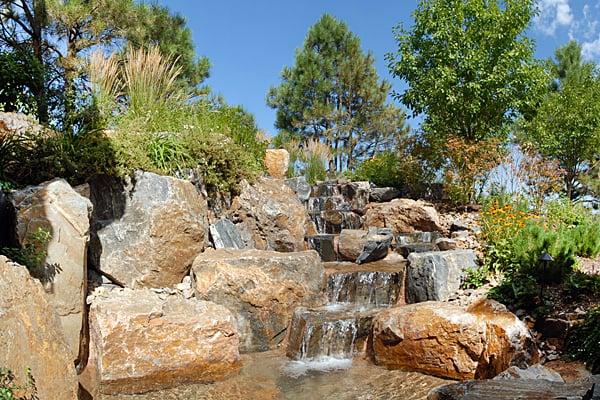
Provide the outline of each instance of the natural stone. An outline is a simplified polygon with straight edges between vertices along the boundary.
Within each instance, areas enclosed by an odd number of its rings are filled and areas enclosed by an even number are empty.
[[[455,379],[481,379],[492,378],[512,365],[524,367],[538,362],[539,354],[527,326],[500,304],[489,300],[482,300],[465,309],[443,302],[427,302],[386,309],[375,317],[373,324],[373,351],[375,362],[388,368],[413,371]]]
[[[237,327],[240,334],[240,349],[245,352],[264,351],[273,348],[282,341],[294,309],[300,306],[312,307],[322,304],[324,300],[322,292],[324,272],[318,253],[314,251],[288,253],[254,250],[209,250],[196,257],[192,270],[195,283],[196,297],[224,305],[236,316]]]
[[[407,199],[395,199],[386,203],[371,203],[365,207],[365,225],[371,227],[387,227],[392,228],[394,233],[408,233],[418,231],[443,231],[438,214],[434,207],[428,203]]]
[[[189,181],[138,171],[131,182],[121,182],[106,178],[94,180],[90,185],[92,202],[95,206],[93,234],[90,248],[92,255],[92,266],[122,285],[135,288],[148,287],[165,287],[179,283],[188,272],[194,259],[204,248],[208,233],[207,212],[207,203],[205,199]]]
[[[283,149],[267,149],[265,155],[264,163],[268,173],[271,177],[280,179],[285,178],[289,167],[290,155],[287,150]]]
[[[450,227],[450,231],[454,232],[459,231],[467,231],[469,230],[469,226],[468,225],[465,221],[458,219],[453,221]]]
[[[307,237],[308,244],[310,249],[316,250],[319,254],[322,261],[327,262],[337,261],[337,254],[335,250],[335,236],[330,234],[318,234],[320,235],[311,236]]]
[[[46,251],[46,256],[42,265],[32,271],[33,275],[41,281],[45,289],[48,300],[58,314],[66,341],[69,347],[69,355],[73,361],[78,359],[85,312],[85,297],[87,293],[87,250],[89,239],[89,220],[92,210],[92,205],[89,200],[77,193],[65,180],[57,179],[36,186],[31,186],[12,194],[12,201],[16,214],[16,235],[22,247],[28,244],[41,245],[34,242],[36,234],[41,229],[50,235],[50,239],[38,251]]]
[[[397,246],[397,252],[403,256],[403,257],[408,258],[409,255],[413,253],[423,253],[437,251],[440,249],[436,245],[432,243],[425,242],[423,243],[417,243],[401,244]]]
[[[541,379],[549,381],[560,382],[564,382],[564,381],[560,374],[540,364],[536,364],[523,369],[516,366],[512,366],[495,377],[496,380],[526,379],[537,380]]]
[[[209,228],[210,235],[214,248],[226,248],[241,249],[245,248],[245,244],[242,239],[235,225],[229,220],[225,218],[221,218],[215,223],[210,225]]]
[[[298,177],[291,178],[284,180],[285,184],[293,190],[296,194],[301,202],[307,202],[309,199],[311,194],[312,188],[303,175]]]
[[[10,261],[5,256],[0,256],[0,350],[0,366],[11,369],[16,375],[18,385],[25,385],[27,381],[24,371],[29,367],[35,380],[39,399],[77,400],[77,377],[73,363],[72,352],[65,341],[59,318],[40,283],[31,277],[26,268]]]
[[[105,295],[94,295],[90,308],[90,358],[84,376],[88,385],[97,392],[107,394],[141,393],[196,382],[210,382],[223,379],[239,369],[240,363],[238,347],[239,338],[235,325],[235,318],[225,307],[209,302],[184,299],[181,295],[161,295],[150,289],[116,289]]]
[[[392,234],[380,234],[376,232],[369,232],[366,238],[366,241],[361,252],[355,262],[358,264],[362,264],[382,259],[386,256],[391,245],[392,238]]]
[[[447,251],[417,253],[411,253],[408,257],[409,266],[407,270],[407,298],[409,303],[413,303],[431,300],[438,301],[443,301],[448,300],[451,295],[459,289],[467,270],[477,268],[477,261],[475,253],[471,250],[453,250]]]
[[[457,243],[455,240],[447,238],[440,238],[435,241],[435,245],[442,251],[455,250],[457,247]]]
[[[436,240],[442,238],[442,235],[438,232],[415,232],[411,233],[401,233],[396,236],[396,245],[413,244],[418,244],[422,243],[435,244]]]
[[[263,250],[272,250],[286,252],[302,251],[305,247],[304,242],[307,226],[308,215],[304,207],[295,194],[282,180],[267,178],[260,178],[252,185],[242,181],[240,195],[234,198],[229,215],[230,219],[237,224],[242,234],[249,242],[248,247]]]
[[[397,189],[392,187],[383,187],[379,188],[371,188],[370,193],[370,201],[378,203],[383,202],[388,202],[401,196],[401,192]]]
[[[359,264],[374,261],[385,257],[391,244],[392,236],[386,231],[381,232],[376,229],[372,229],[368,231],[352,229],[343,229],[339,235],[338,253],[343,260],[354,261]]]

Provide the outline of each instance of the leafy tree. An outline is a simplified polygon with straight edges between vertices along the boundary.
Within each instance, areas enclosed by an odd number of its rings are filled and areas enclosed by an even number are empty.
[[[534,44],[523,34],[534,14],[535,0],[421,0],[414,14],[415,24],[408,30],[399,25],[394,31],[398,47],[396,52],[387,55],[392,74],[408,83],[409,87],[406,91],[395,96],[416,115],[425,114],[423,128],[432,135],[443,136],[451,133],[472,141],[505,136],[512,121],[518,113],[528,111],[547,81],[542,66],[533,59]]]
[[[522,120],[521,140],[534,146],[544,156],[557,160],[565,171],[565,192],[573,200],[581,195],[579,177],[588,171],[596,158],[600,157],[600,79],[593,64],[583,62],[581,55],[581,46],[572,42],[556,50],[556,61],[549,66],[554,75],[551,83],[553,87],[544,98],[534,117]]]
[[[42,66],[30,51],[13,50],[0,52],[0,80],[3,84],[0,90],[0,108],[4,111],[24,111],[28,112],[37,110],[38,101],[37,103],[36,93],[40,93],[40,88],[44,83],[44,71]]]
[[[387,81],[380,81],[374,66],[373,55],[362,51],[359,38],[350,31],[346,24],[326,14],[310,29],[302,48],[297,51],[295,65],[283,68],[281,85],[270,89],[267,98],[268,105],[277,110],[276,125],[278,129],[308,138],[320,140],[333,149],[333,156],[330,160],[328,169],[339,171],[353,168],[356,162],[370,157],[377,152],[394,147],[398,139],[408,132],[404,113],[396,107],[385,102],[391,87]]]

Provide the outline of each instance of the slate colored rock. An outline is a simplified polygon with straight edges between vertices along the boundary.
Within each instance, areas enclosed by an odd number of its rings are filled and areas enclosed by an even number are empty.
[[[221,218],[216,223],[209,226],[210,237],[214,247],[218,249],[221,248],[244,249],[245,245],[235,225],[229,220],[225,218]]]
[[[318,252],[320,256],[322,261],[327,262],[337,261],[337,254],[335,248],[335,236],[330,234],[318,234],[320,235],[311,236],[307,237],[309,249],[312,249]]]

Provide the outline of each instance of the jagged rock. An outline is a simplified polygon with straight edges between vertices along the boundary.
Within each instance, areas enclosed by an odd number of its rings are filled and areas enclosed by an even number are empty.
[[[59,319],[44,290],[39,282],[31,277],[26,268],[11,262],[5,256],[0,256],[0,350],[0,366],[11,369],[17,377],[16,384],[23,385],[27,383],[24,371],[29,367],[35,380],[39,399],[55,399],[76,400],[78,383],[71,350],[66,344]]]
[[[228,214],[231,220],[236,223],[240,232],[248,241],[248,247],[263,250],[272,250],[284,252],[302,251],[305,247],[304,240],[306,233],[308,216],[306,210],[293,191],[281,180],[269,178],[260,178],[252,185],[242,181],[240,195],[234,198],[231,209]]]
[[[335,236],[330,234],[318,234],[320,235],[310,236],[307,238],[309,249],[312,249],[318,252],[320,256],[322,261],[327,262],[331,262],[337,260],[337,254],[335,250]]]
[[[291,178],[284,180],[285,184],[293,190],[297,195],[299,200],[304,203],[308,201],[311,194],[312,188],[303,175],[298,177]]]
[[[341,210],[345,211],[356,210],[361,210],[368,204],[371,190],[369,182],[364,182],[360,181],[356,182],[349,182],[330,181],[326,182],[321,182],[313,187],[312,196],[316,198],[325,198],[338,197],[347,205],[343,208],[335,208],[335,210]]]
[[[431,300],[438,301],[443,301],[448,300],[450,296],[459,289],[467,269],[473,269],[477,268],[477,259],[475,253],[471,250],[454,250],[450,251],[446,251],[418,253],[411,253],[408,257],[409,266],[407,270],[407,298],[409,303],[414,303]]]
[[[388,227],[393,229],[394,233],[409,233],[417,231],[444,231],[440,223],[439,216],[435,208],[431,205],[422,201],[417,201],[409,199],[396,199],[386,203],[371,203],[366,206],[364,225],[371,227]]]
[[[135,288],[148,287],[165,287],[179,283],[188,272],[194,259],[204,248],[208,233],[207,210],[207,201],[190,182],[166,176],[161,176],[151,173],[137,171],[132,182],[122,182],[108,178],[100,178],[90,182],[91,200],[94,205],[93,232],[90,247],[92,267],[100,271],[122,285]]]
[[[338,252],[342,260],[355,261],[361,253],[365,243],[368,232],[364,230],[348,229],[343,229],[339,235]]]
[[[290,155],[287,150],[283,149],[267,149],[265,154],[264,163],[268,173],[271,177],[279,179],[285,178],[289,167]]]
[[[339,234],[344,229],[360,229],[363,225],[362,218],[358,213],[351,211],[329,210],[320,212],[317,216],[316,214],[314,217],[319,232],[331,234]]]
[[[461,231],[467,231],[469,230],[469,226],[468,225],[465,221],[459,220],[458,219],[453,221],[450,227],[450,231],[452,232]]]
[[[444,251],[453,250],[457,249],[457,243],[455,240],[447,238],[440,238],[435,241],[435,244],[439,250]]]
[[[370,193],[370,201],[378,203],[384,202],[388,202],[401,196],[401,192],[397,189],[392,187],[384,187],[380,188],[376,187],[377,188],[371,188]]]
[[[240,350],[245,352],[264,351],[272,348],[282,341],[293,311],[296,307],[303,306],[312,307],[322,304],[324,300],[322,291],[324,272],[318,253],[314,251],[289,253],[255,250],[209,250],[197,256],[192,269],[195,285],[196,297],[224,305],[236,316],[238,330],[240,334]]]
[[[457,379],[481,379],[492,378],[512,365],[525,366],[539,362],[539,352],[526,325],[499,303],[488,300],[482,300],[470,306],[467,310],[444,302],[427,302],[386,309],[375,317],[373,324],[373,351],[375,362],[388,368],[420,372],[436,376]]]
[[[560,399],[571,400],[582,400],[595,399],[595,397],[591,397],[593,392],[593,384],[588,382],[580,382],[567,384],[558,382],[553,382],[545,380],[538,380],[523,379],[510,381],[496,380],[483,380],[462,382],[438,387],[429,392],[427,400],[512,400],[516,399],[525,400],[556,400]]]
[[[89,239],[89,220],[92,210],[92,205],[89,200],[77,193],[65,180],[57,179],[36,186],[31,186],[12,194],[12,202],[16,215],[16,237],[22,246],[31,243],[40,228],[52,236],[40,251],[46,250],[44,265],[30,272],[41,281],[45,289],[48,300],[58,314],[66,341],[69,347],[69,355],[73,361],[79,358],[80,343],[85,315],[85,297],[87,293],[87,250]]]
[[[118,394],[141,393],[194,382],[211,382],[225,378],[240,367],[238,346],[239,338],[235,325],[235,318],[225,307],[209,302],[184,299],[181,295],[159,294],[153,289],[116,289],[106,294],[98,294],[93,297],[90,308],[90,358],[82,380],[89,393]]]
[[[359,264],[377,260],[385,257],[391,244],[392,236],[386,231],[381,232],[376,229],[368,231],[352,229],[343,229],[339,235],[338,253],[343,260],[354,261]]]
[[[225,218],[221,218],[216,223],[209,226],[210,235],[214,248],[224,248],[241,249],[245,248],[245,244],[242,239],[235,225],[229,220]]]
[[[496,380],[527,379],[534,380],[544,380],[556,382],[564,382],[564,381],[560,374],[540,364],[536,364],[523,369],[516,366],[512,366],[495,377],[493,378]]]
[[[381,234],[376,231],[370,231],[367,235],[365,243],[361,252],[355,262],[358,264],[362,264],[382,259],[386,256],[391,245],[392,238],[392,234]]]

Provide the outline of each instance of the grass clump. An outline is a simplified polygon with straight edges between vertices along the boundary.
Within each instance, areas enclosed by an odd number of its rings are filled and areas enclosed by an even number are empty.
[[[587,313],[583,323],[573,329],[567,340],[567,352],[572,358],[583,361],[593,374],[600,374],[600,307],[591,310]]]

